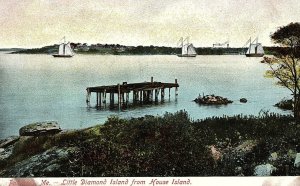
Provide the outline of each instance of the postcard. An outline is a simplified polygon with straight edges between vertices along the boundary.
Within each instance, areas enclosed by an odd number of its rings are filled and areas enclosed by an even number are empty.
[[[0,185],[122,185],[132,186],[151,185],[155,186],[228,185],[299,185],[300,162],[300,3],[295,0],[237,0],[51,0],[0,0],[0,149]]]

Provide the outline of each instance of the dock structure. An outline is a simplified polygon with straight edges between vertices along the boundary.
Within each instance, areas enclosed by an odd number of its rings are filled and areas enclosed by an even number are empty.
[[[141,104],[158,103],[159,101],[159,94],[160,96],[160,101],[164,103],[165,95],[165,89],[169,89],[169,99],[170,97],[171,88],[175,88],[175,98],[177,101],[179,83],[178,85],[177,79],[175,79],[175,83],[166,83],[153,81],[153,77],[151,77],[151,82],[134,83],[130,83],[124,82],[121,84],[105,86],[89,87],[86,88],[87,93],[86,100],[88,106],[90,105],[91,97],[92,92],[96,93],[96,106],[100,108],[103,106],[106,107],[106,98],[109,93],[109,105],[111,109],[115,108],[115,96],[117,100],[118,109],[124,108],[128,107],[130,100],[131,95],[132,97],[132,101],[133,105]]]

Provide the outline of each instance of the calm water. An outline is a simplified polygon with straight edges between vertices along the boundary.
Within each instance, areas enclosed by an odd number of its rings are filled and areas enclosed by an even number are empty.
[[[128,56],[78,55],[68,59],[60,59],[47,55],[15,55],[0,53],[0,138],[18,134],[19,128],[31,122],[54,120],[58,121],[62,128],[83,128],[104,122],[109,115],[118,115],[125,118],[142,116],[146,114],[161,115],[166,112],[175,112],[182,109],[187,110],[193,119],[198,119],[213,116],[232,115],[240,113],[258,115],[261,110],[282,113],[286,113],[272,106],[284,97],[291,94],[286,90],[275,85],[274,80],[263,78],[267,66],[260,63],[261,58],[247,58],[243,56],[198,56],[194,58],[180,58],[176,56]],[[177,78],[179,83],[178,102],[174,98],[174,90],[171,91],[171,100],[162,105],[152,106],[145,106],[121,112],[108,110],[100,111],[94,108],[87,108],[85,103],[86,87],[121,83],[125,81],[130,83],[149,81],[152,75],[155,81],[172,82]],[[218,107],[210,106],[200,106],[191,101],[203,92],[227,97],[235,102],[233,104]],[[249,101],[244,105],[237,100],[245,96]],[[92,97],[91,103],[95,106],[95,97]]]

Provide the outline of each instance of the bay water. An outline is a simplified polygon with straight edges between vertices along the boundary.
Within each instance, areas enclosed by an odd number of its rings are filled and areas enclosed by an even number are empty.
[[[259,63],[263,58],[248,58],[242,55],[198,56],[194,58],[180,58],[175,55],[144,55],[140,56],[96,55],[77,55],[71,58],[55,58],[50,55],[9,54],[2,52],[0,58],[0,138],[18,134],[19,128],[30,123],[42,121],[57,121],[63,129],[72,129],[83,128],[104,123],[110,115],[116,115],[123,118],[140,117],[146,115],[162,115],[167,112],[174,112],[185,109],[193,120],[209,117],[226,115],[230,116],[238,114],[249,115],[258,115],[263,111],[285,114],[292,114],[288,111],[284,111],[272,106],[285,97],[289,98],[290,94],[286,89],[275,85],[276,80],[263,77],[268,68],[266,64]],[[92,108],[86,106],[86,87],[117,84],[122,82],[133,83],[150,81],[152,76],[155,81],[174,83],[177,78],[179,83],[178,98],[176,102],[174,89],[171,89],[171,96],[168,100],[168,90],[166,90],[166,103],[132,108],[122,111],[105,109],[99,110],[94,107],[97,101],[94,94],[91,99]],[[192,101],[199,95],[204,93],[222,96],[234,101],[232,104],[221,106],[201,106]],[[246,98],[249,102],[243,103],[239,102],[239,98]]]

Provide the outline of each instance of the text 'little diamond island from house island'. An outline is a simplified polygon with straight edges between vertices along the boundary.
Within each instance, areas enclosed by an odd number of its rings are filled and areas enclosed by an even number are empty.
[[[99,178],[86,178],[80,179],[72,178],[74,179],[69,179],[65,178],[67,179],[63,179],[60,185],[68,186],[75,185],[124,185],[130,186],[147,185],[157,186],[176,185],[192,185],[191,180],[187,178],[179,178],[181,179],[176,178],[170,179],[172,178],[168,178],[162,179],[163,178],[156,179],[158,178],[146,179],[141,178],[137,179],[135,178],[131,179],[125,178],[127,179],[121,178]]]

